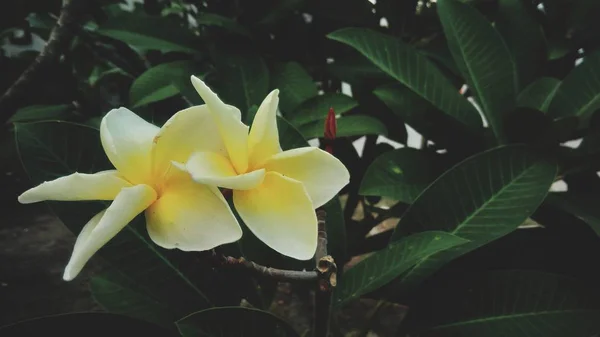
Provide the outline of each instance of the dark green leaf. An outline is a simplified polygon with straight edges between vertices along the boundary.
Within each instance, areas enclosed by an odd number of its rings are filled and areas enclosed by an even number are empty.
[[[515,104],[516,96],[516,70],[510,54],[501,37],[484,16],[471,6],[455,0],[439,0],[437,7],[439,16],[452,54],[457,65],[476,97],[496,138],[500,142],[504,142],[504,138],[502,124],[504,115],[512,110]]]
[[[259,24],[264,25],[271,25],[276,23],[288,17],[289,13],[293,11],[297,8],[301,6],[306,0],[279,0],[275,6],[273,7],[266,13],[265,17],[260,20]]]
[[[552,193],[548,195],[545,201],[547,203],[572,214],[586,222],[599,237],[600,235],[600,213],[598,210],[598,205],[600,205],[600,201],[598,197],[594,195],[578,195],[572,192]]]
[[[375,118],[364,115],[353,115],[342,117],[337,119],[337,137],[344,137],[370,135],[387,135],[387,128],[382,122]],[[302,125],[299,130],[305,139],[322,138],[324,134],[325,119]]]
[[[498,5],[498,16],[496,22],[496,27],[502,35],[513,57],[515,64],[518,83],[517,92],[533,81],[539,68],[544,65],[547,56],[544,36],[541,28],[533,16],[532,10],[535,10],[532,5],[527,6],[525,1],[519,0],[499,0]]]
[[[353,52],[344,54],[343,57],[337,58],[331,63],[327,65],[327,70],[334,76],[343,81],[354,84],[355,83],[359,83],[366,79],[390,79],[389,75],[388,75],[362,54],[351,50]]]
[[[446,263],[483,245],[499,238],[518,228],[537,208],[545,197],[556,175],[557,165],[531,152],[527,146],[516,145],[495,148],[468,158],[447,171],[429,186],[405,212],[392,236],[392,240],[396,241],[411,233],[434,230],[446,231],[470,241],[469,243],[430,256],[418,262],[416,266],[401,277],[402,286],[412,286],[421,281]]]
[[[149,69],[137,78],[135,80],[131,86],[129,94],[129,100],[132,107],[137,107],[163,100],[181,93],[179,89],[185,83],[191,87],[190,76],[195,75],[202,78],[203,76],[197,66],[191,61],[177,61],[175,62],[160,64]]]
[[[212,13],[201,13],[196,19],[199,25],[213,26],[220,27],[230,32],[249,37],[251,36],[248,30],[243,26],[234,20],[233,19],[216,14]]]
[[[355,299],[364,294],[372,291],[386,284],[406,271],[420,260],[441,251],[464,244],[469,241],[441,231],[428,231],[409,236],[390,244],[384,249],[374,253],[346,271],[334,294],[334,305],[341,305],[347,301]]]
[[[293,337],[298,337],[298,334],[285,322],[279,318],[268,312],[255,309],[239,307],[221,307],[200,311],[192,314],[176,322],[180,332],[183,337],[196,337],[200,336],[213,337],[231,337],[254,336]]]
[[[283,150],[287,150],[302,147],[308,146],[307,142],[299,131],[286,120],[283,117],[277,116],[277,124],[279,136],[280,145]]]
[[[546,113],[550,104],[561,82],[560,80],[548,77],[539,78],[524,89],[518,96],[517,105],[521,107],[529,107]]]
[[[500,271],[481,275],[464,275],[451,279],[445,279],[443,283],[427,289],[416,306],[412,306],[407,318],[408,329],[412,335],[424,337],[503,337],[507,336],[516,337],[589,337],[600,331],[600,298],[595,290],[567,277],[531,271]]]
[[[37,121],[48,120],[63,120],[69,117],[71,110],[71,106],[66,104],[59,105],[37,105],[29,106],[19,109],[8,121],[12,123],[23,122]]]
[[[145,336],[175,337],[177,333],[172,333],[160,327],[153,324],[128,317],[109,313],[71,313],[52,316],[41,317],[20,322],[0,328],[0,334],[4,337],[45,336],[55,335],[60,336],[116,336],[120,335],[125,331],[130,331]]]
[[[345,43],[355,48],[380,68],[394,78],[431,103],[431,104],[460,122],[470,127],[477,129],[481,127],[481,119],[475,108],[463,97],[458,93],[458,89],[454,87],[438,69],[425,57],[411,47],[392,37],[368,29],[346,28],[334,32],[328,35],[329,38]]]
[[[280,101],[279,106],[285,115],[287,115],[292,112],[303,102],[317,95],[318,93],[316,85],[312,78],[301,65],[295,62],[279,63],[272,72],[272,87],[280,90]]]
[[[181,316],[199,308],[207,308],[210,304],[208,299],[191,278],[191,270],[204,274],[206,278],[214,276],[195,261],[194,269],[184,268],[188,258],[177,251],[163,250],[153,244],[146,233],[145,224],[140,215],[98,252],[117,269],[124,273],[135,284],[138,291],[151,294],[156,299],[168,305],[172,316]],[[86,126],[63,122],[38,122],[15,125],[15,136],[21,161],[29,177],[34,185],[76,172],[91,173],[112,168],[104,154],[97,130]],[[78,234],[91,217],[107,206],[102,202],[48,202],[52,210],[73,233]],[[131,315],[140,317],[142,313],[128,312]]]
[[[562,82],[559,86],[553,99],[549,106],[548,113],[551,117],[556,118],[575,116],[579,117],[584,121],[588,121],[592,114],[594,112],[600,108],[600,52],[596,52],[586,56],[581,64],[573,69]]]
[[[327,246],[328,252],[337,262],[346,261],[347,256],[346,237],[346,230],[343,212],[339,197],[337,196],[321,207],[326,211],[326,227],[328,238]],[[340,274],[339,269],[337,274]]]
[[[439,157],[434,153],[422,151],[410,148],[402,148],[387,152],[376,158],[367,169],[363,177],[360,187],[359,193],[362,195],[387,197],[407,203],[412,203],[421,192],[441,173]]]
[[[327,115],[330,108],[332,107],[337,115],[339,115],[349,111],[358,105],[354,99],[346,95],[334,93],[323,94],[309,99],[304,102],[291,114],[290,121],[293,125],[300,126],[315,121],[324,119]]]
[[[97,33],[122,41],[140,50],[159,50],[165,52],[176,51],[192,53],[196,53],[200,43],[190,30],[180,25],[175,21],[166,18],[156,17],[135,13],[120,12],[118,15],[112,17],[97,28]]]

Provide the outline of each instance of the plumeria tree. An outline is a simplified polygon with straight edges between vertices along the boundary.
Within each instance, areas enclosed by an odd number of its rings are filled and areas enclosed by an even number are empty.
[[[40,7],[28,14],[25,25],[6,19],[3,90],[0,102],[7,167],[20,166],[27,183],[10,198],[21,205],[42,202],[77,236],[70,259],[64,263],[64,283],[88,278],[93,297],[107,312],[60,315],[22,322],[1,328],[2,336],[48,334],[121,334],[124,327],[139,335],[182,336],[299,336],[542,337],[591,337],[600,332],[600,296],[593,256],[600,256],[600,216],[595,205],[600,196],[598,111],[600,106],[599,4],[594,0],[472,0],[402,1],[382,0],[144,1],[126,4],[113,1],[65,0],[61,6]],[[103,258],[111,266],[99,273],[89,273],[92,256]],[[39,40],[44,41],[39,52],[7,52]]]

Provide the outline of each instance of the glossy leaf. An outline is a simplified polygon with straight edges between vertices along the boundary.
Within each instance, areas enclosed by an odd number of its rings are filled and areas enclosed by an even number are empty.
[[[380,196],[389,198],[407,203],[412,203],[416,198],[440,173],[440,161],[438,157],[435,153],[422,151],[410,148],[402,148],[387,152],[376,158],[367,169],[363,177],[360,187],[359,194],[369,196]]]
[[[137,13],[133,13],[121,12],[100,25],[96,32],[103,35],[122,41],[140,50],[159,50],[164,52],[175,51],[191,53],[196,53],[200,44],[196,37],[187,28],[180,26],[177,22],[158,17],[154,17]]]
[[[337,133],[336,137],[344,137],[370,135],[387,135],[387,129],[385,125],[377,119],[366,115],[353,115],[342,117],[337,119]],[[324,127],[325,119],[323,119],[299,126],[299,130],[306,139],[321,138],[324,136]]]
[[[481,127],[481,118],[476,110],[458,91],[435,66],[432,62],[413,48],[394,38],[368,29],[350,28],[345,28],[329,34],[329,38],[352,46],[385,72],[425,99],[437,108],[467,126],[477,129]]]
[[[183,337],[195,337],[200,336],[223,337],[260,336],[287,337],[298,337],[298,334],[288,324],[272,314],[268,312],[255,309],[240,307],[219,307],[200,311],[187,316],[176,322],[180,332]]]
[[[538,110],[546,113],[550,104],[561,82],[560,80],[548,77],[539,78],[524,89],[518,96],[517,105],[521,107],[527,107]]]
[[[503,116],[514,108],[516,96],[516,70],[510,54],[501,37],[484,16],[473,7],[455,0],[439,0],[437,6],[438,14],[440,18],[450,50],[458,67],[469,86],[473,91],[496,138],[500,142],[504,142],[503,125]]]
[[[346,271],[334,293],[334,304],[338,306],[350,300],[355,299],[384,285],[400,275],[420,260],[428,256],[466,243],[466,240],[442,231],[428,231],[409,236],[390,244],[385,248],[374,253]]]
[[[180,93],[179,87],[186,83],[191,86],[190,75],[202,76],[192,61],[175,61],[177,62],[166,63],[158,65],[149,69],[135,79],[130,89],[129,96],[130,103],[133,107],[137,107],[163,100],[176,95]]]
[[[71,106],[66,104],[59,105],[34,105],[25,107],[18,110],[16,112],[8,121],[14,123],[21,122],[41,121],[46,120],[63,120],[68,118],[70,114],[71,110]]]
[[[279,107],[286,116],[293,111],[303,102],[317,95],[318,93],[316,85],[312,78],[301,65],[295,62],[279,63],[272,72],[272,88],[280,90],[280,100]]]
[[[548,114],[554,118],[559,118],[573,116],[579,117],[584,121],[588,121],[592,114],[600,108],[600,52],[595,52],[586,56],[581,64],[573,69],[562,82],[558,88],[548,110]]]
[[[420,301],[409,312],[406,323],[411,335],[426,337],[478,337],[482,336],[491,337],[511,336],[520,337],[561,337],[565,336],[582,337],[592,336],[600,330],[600,298],[596,290],[567,277],[532,271],[499,271],[480,275],[464,275],[451,279],[445,279],[443,283],[427,289],[427,293],[421,293]]]
[[[325,118],[330,108],[333,108],[336,115],[340,115],[351,110],[359,104],[351,97],[341,94],[330,93],[311,98],[305,101],[291,114],[290,121],[293,124],[297,126],[303,125],[311,122],[320,120]]]
[[[534,212],[544,199],[555,177],[557,170],[556,164],[531,152],[526,146],[517,145],[498,147],[470,157],[448,170],[429,186],[422,193],[403,215],[392,236],[393,242],[413,233],[434,230],[442,230],[466,239],[471,242],[430,256],[421,260],[400,279],[402,287],[413,286],[450,261],[515,230]]]

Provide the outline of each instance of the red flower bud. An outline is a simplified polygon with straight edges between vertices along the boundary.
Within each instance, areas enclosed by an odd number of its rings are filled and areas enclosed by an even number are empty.
[[[335,113],[333,108],[331,107],[329,110],[325,123],[324,135],[325,141],[325,150],[330,153],[333,153],[332,142],[336,137],[337,129],[337,123]]]

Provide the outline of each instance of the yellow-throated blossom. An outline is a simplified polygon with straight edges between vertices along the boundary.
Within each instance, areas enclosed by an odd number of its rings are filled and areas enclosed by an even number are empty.
[[[180,169],[193,151],[211,151],[216,154],[227,155],[226,148],[218,133],[207,105],[194,107],[178,112],[161,128],[149,123],[125,108],[114,109],[103,118],[100,129],[101,141],[107,156],[116,169],[90,174],[76,173],[44,183],[25,192],[19,196],[20,203],[31,203],[46,200],[70,201],[75,200],[114,200],[108,208],[94,216],[83,228],[76,241],[72,255],[63,275],[64,280],[71,280],[78,274],[89,259],[95,253],[140,213],[145,210],[146,223],[150,238],[158,245],[167,248],[177,248],[187,251],[200,251],[238,240],[243,234],[225,199],[217,188],[195,183],[187,172]]]
[[[233,201],[236,209],[250,230],[267,245],[284,255],[303,260],[310,259],[315,253],[317,242],[317,220],[314,210],[334,197],[349,181],[349,172],[339,160],[330,154],[315,147],[306,147],[285,151],[281,151],[276,120],[276,112],[278,104],[278,90],[274,90],[264,99],[257,112],[251,128],[242,123],[239,110],[222,102],[218,96],[199,79],[192,75],[192,83],[205,102],[216,123],[227,153],[207,150],[194,153],[186,164],[186,168],[197,182],[233,190]]]

